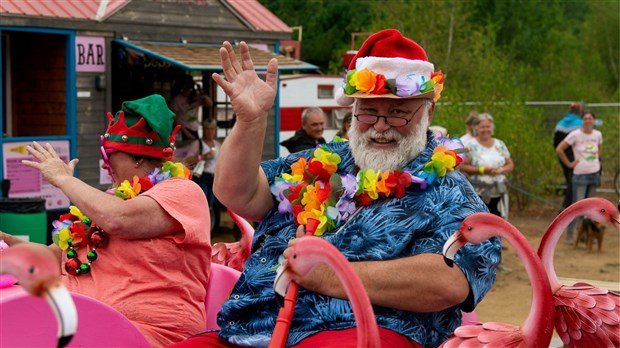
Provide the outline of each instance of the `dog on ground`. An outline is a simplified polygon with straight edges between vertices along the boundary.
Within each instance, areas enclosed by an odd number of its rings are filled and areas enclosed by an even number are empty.
[[[577,231],[577,238],[575,239],[574,246],[575,250],[580,242],[585,242],[587,251],[592,253],[592,243],[596,240],[597,244],[598,252],[601,252],[602,244],[606,226],[588,218],[583,218],[580,224],[578,224]]]

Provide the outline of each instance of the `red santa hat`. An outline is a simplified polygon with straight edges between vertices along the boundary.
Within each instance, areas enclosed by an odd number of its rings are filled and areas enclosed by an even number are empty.
[[[412,40],[405,37],[396,29],[386,29],[371,35],[364,43],[349,65],[343,86],[336,91],[336,100],[339,104],[344,106],[352,104],[355,98],[431,98],[435,101],[439,99],[440,93],[443,88],[443,75],[441,71],[434,73],[434,65],[428,61],[427,55],[422,47]]]

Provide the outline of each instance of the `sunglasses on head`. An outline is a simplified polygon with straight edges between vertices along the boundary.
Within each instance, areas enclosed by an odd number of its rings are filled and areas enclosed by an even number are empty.
[[[111,168],[108,155],[110,154],[118,151],[115,149],[107,148],[107,149],[103,146],[104,142],[104,136],[100,136],[101,144],[100,150],[104,165],[113,183],[114,181],[114,177],[113,177]]]

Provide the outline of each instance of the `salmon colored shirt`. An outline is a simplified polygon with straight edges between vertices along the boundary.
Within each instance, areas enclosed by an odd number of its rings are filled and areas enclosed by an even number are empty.
[[[98,259],[92,263],[92,269],[90,273],[78,276],[67,275],[64,270],[67,253],[63,253],[63,262],[64,283],[70,290],[99,300],[118,310],[136,325],[153,347],[166,346],[184,339],[205,329],[206,322],[204,301],[209,274],[211,249],[210,242],[210,222],[209,211],[205,195],[198,185],[190,180],[176,178],[172,178],[159,183],[141,195],[152,198],[183,226],[185,234],[184,238],[177,238],[170,235],[157,238],[129,240],[111,236],[108,246],[97,250]],[[82,262],[86,262],[86,248],[80,248],[76,250]]]

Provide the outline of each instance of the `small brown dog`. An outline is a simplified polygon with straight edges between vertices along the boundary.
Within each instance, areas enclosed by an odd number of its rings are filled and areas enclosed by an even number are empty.
[[[585,241],[588,252],[592,252],[592,245],[594,240],[597,240],[598,252],[601,252],[602,244],[606,226],[588,218],[583,218],[577,229],[577,238],[575,239],[574,246],[575,250],[578,246],[579,242]]]

